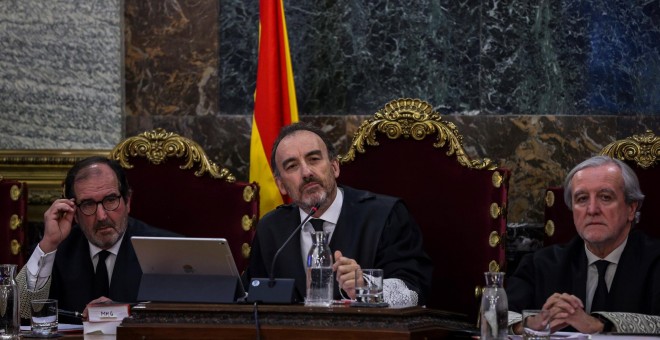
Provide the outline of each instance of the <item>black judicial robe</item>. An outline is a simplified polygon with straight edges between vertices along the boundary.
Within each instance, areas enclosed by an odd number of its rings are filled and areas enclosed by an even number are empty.
[[[355,259],[362,268],[383,268],[385,278],[398,278],[405,282],[408,288],[418,293],[420,306],[424,304],[430,291],[432,266],[430,258],[424,253],[421,231],[400,199],[342,186],[344,199],[339,218],[329,245],[332,252],[339,250],[346,257]],[[265,215],[259,223],[252,247],[249,267],[244,276],[244,285],[249,292],[249,279],[259,277],[269,277],[273,256],[301,221],[298,206],[292,204],[281,206]],[[281,252],[275,264],[274,273],[275,278],[295,278],[296,298],[302,302],[306,292],[306,278],[299,237],[294,237],[291,241]],[[334,299],[341,299],[336,282]]]
[[[586,302],[587,261],[584,242],[578,235],[573,240],[564,246],[556,245],[541,249],[531,254],[525,255],[515,273],[505,283],[510,310],[520,312],[524,309],[539,309],[554,292],[572,294]],[[609,291],[606,312],[622,312],[660,315],[660,240],[651,239],[641,231],[633,229],[629,236],[619,262]]]

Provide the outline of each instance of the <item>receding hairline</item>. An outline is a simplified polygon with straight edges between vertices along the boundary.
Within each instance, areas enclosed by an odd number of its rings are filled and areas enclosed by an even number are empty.
[[[107,172],[111,174],[116,182],[117,188],[119,191],[119,180],[116,174],[111,167],[106,164],[102,163],[93,163],[79,170],[73,180],[74,184],[91,179],[91,178],[98,177],[102,175]],[[75,184],[74,189],[75,191]]]
[[[74,179],[75,181],[84,180],[95,175],[100,175],[103,171],[100,166],[105,166],[107,169],[111,171],[111,170],[107,165],[100,163],[94,163],[80,169],[76,175]]]
[[[315,136],[317,141],[320,145],[319,149],[315,149],[310,151],[305,154],[305,156],[315,153],[320,152],[321,155],[325,154],[329,158],[329,151],[322,137],[316,133],[312,131],[308,130],[296,130],[282,138],[278,144],[275,153],[275,160],[277,164],[275,164],[276,168],[278,164],[282,164],[287,160],[285,159],[280,163],[276,161],[279,156],[280,148],[283,142],[291,137],[294,137],[299,134],[303,133],[307,133]]]

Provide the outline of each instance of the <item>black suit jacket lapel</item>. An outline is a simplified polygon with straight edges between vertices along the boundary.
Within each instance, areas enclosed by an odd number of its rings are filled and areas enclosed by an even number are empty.
[[[584,246],[584,242],[580,237],[575,237],[572,241],[567,244],[565,251],[562,255],[564,258],[558,261],[562,263],[558,272],[549,274],[559,276],[555,279],[559,287],[550,287],[551,291],[547,291],[548,296],[540,296],[541,300],[536,302],[543,304],[550,295],[555,292],[569,292],[581,299],[581,301],[586,302],[587,263],[587,259]],[[552,282],[554,278],[550,277],[548,279]],[[538,270],[544,270],[540,268]]]
[[[110,288],[110,298],[116,301],[137,301],[137,293],[141,279],[142,274],[137,257],[131,243],[131,236],[134,234],[129,226],[124,236],[115,261]]]
[[[278,261],[274,267],[274,273],[270,273],[276,278],[281,277],[290,277],[295,279],[295,287],[299,297],[304,298],[306,295],[306,269],[302,262],[300,240],[300,233],[296,233],[287,245],[282,250],[277,259],[270,259]],[[292,207],[287,213],[289,214],[288,218],[284,218],[283,221],[295,221],[295,225],[287,223],[278,227],[278,231],[272,235],[278,239],[273,243],[278,246],[272,250],[273,254],[277,253],[278,248],[282,246],[286,240],[300,223],[301,221],[298,207]],[[266,263],[269,273],[272,263]],[[287,259],[291,259],[295,263],[286,263]]]
[[[378,242],[366,242],[364,237],[379,237],[384,221],[385,216],[379,216],[379,218],[372,219],[373,215],[369,216],[365,208],[364,202],[376,198],[375,194],[365,191],[357,191],[349,187],[342,187],[344,190],[344,199],[340,215],[331,240],[329,245],[333,253],[336,249],[342,251],[342,255],[354,259],[364,268],[369,268],[374,266]],[[386,211],[380,211],[372,209],[368,212],[380,214],[386,214]]]
[[[94,268],[90,256],[88,243],[82,232],[78,227],[75,227],[68,238],[59,246],[56,255],[50,292],[50,297],[59,300],[59,307],[63,309],[82,312],[88,302],[97,297],[92,297],[92,287],[94,275]]]
[[[575,292],[575,295],[583,301],[586,301],[586,287],[588,267],[588,261],[584,250],[580,252],[579,260],[574,263],[576,275],[573,282],[574,286],[571,291]],[[566,275],[567,277],[570,275]]]
[[[363,212],[359,207],[359,202],[370,196],[369,194],[360,196],[357,192],[350,188],[343,187],[344,198],[341,211],[334,231],[329,246],[332,252],[336,250],[341,250],[343,255],[350,258],[354,258],[357,256],[353,252],[354,249],[360,248],[354,245],[355,242],[359,242],[360,238],[361,229],[356,227],[362,224],[365,217]]]
[[[90,254],[89,244],[84,237],[80,242],[82,245],[75,248],[76,258],[80,258],[80,265],[79,269],[72,269],[80,274],[80,290],[75,293],[76,304],[84,306],[92,300],[98,298],[98,297],[93,296],[93,283],[95,272],[93,263]],[[71,290],[68,290],[73,297]]]
[[[644,300],[649,300],[644,298],[644,293],[648,290],[643,287],[648,281],[649,270],[648,265],[653,259],[649,257],[643,258],[642,252],[644,246],[637,233],[630,233],[628,239],[627,243],[622,253],[608,294],[607,305],[608,310],[617,311],[640,311],[639,301]]]
[[[330,242],[329,247],[332,253],[334,264],[334,254],[335,250],[341,250],[343,256],[355,259],[356,255],[353,250],[357,248],[351,243],[358,242],[360,238],[358,236],[361,231],[353,226],[359,225],[363,218],[357,206],[357,200],[352,190],[344,188],[344,197],[341,210]],[[336,280],[334,282],[333,296],[339,296],[339,286]]]

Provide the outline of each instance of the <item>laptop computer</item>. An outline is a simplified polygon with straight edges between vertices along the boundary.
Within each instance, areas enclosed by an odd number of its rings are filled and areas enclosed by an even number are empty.
[[[215,303],[231,303],[244,298],[246,294],[227,241],[223,238],[148,237],[144,236],[133,236],[131,240],[143,273],[138,296],[139,301]]]

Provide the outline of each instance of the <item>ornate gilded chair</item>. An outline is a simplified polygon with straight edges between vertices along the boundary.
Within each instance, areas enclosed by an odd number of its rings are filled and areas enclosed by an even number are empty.
[[[159,128],[123,140],[112,150],[110,158],[118,161],[125,170],[133,192],[131,207],[131,216],[158,227],[174,231],[188,237],[222,237],[227,239],[239,271],[246,267],[251,243],[259,214],[259,193],[257,183],[248,183],[238,182],[232,173],[210,161],[202,148],[192,140]]]
[[[641,190],[646,195],[640,211],[641,217],[635,228],[642,230],[653,237],[660,238],[660,212],[658,208],[660,204],[660,168],[657,164],[660,159],[660,138],[651,130],[615,141],[604,147],[598,154],[605,155],[622,160],[632,167],[639,179]],[[577,234],[570,209],[566,205],[563,198],[564,192],[563,187],[551,187],[546,190],[545,225],[546,237],[543,245],[566,243]]]
[[[27,225],[27,203],[28,196],[26,183],[14,180],[4,179],[0,176],[0,242],[2,246],[0,250],[0,263],[17,264],[20,269],[23,266],[26,260],[24,252],[26,237],[25,229]]]
[[[490,159],[471,160],[463,149],[462,138],[454,124],[446,121],[426,102],[416,99],[398,99],[389,103],[360,125],[346,154],[340,156],[341,168],[338,182],[354,187],[402,198],[422,230],[426,252],[432,259],[434,266],[431,297],[426,306],[457,313],[475,320],[478,309],[478,300],[484,281],[484,272],[504,270],[505,258],[506,212],[509,170],[497,167]]]

